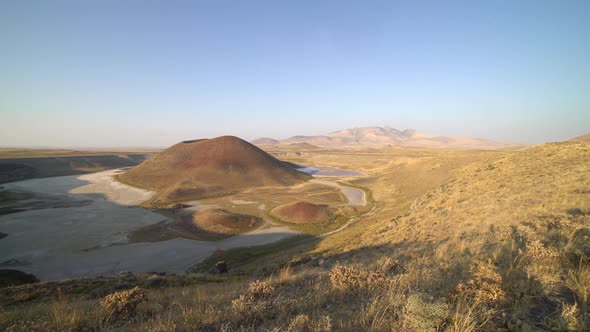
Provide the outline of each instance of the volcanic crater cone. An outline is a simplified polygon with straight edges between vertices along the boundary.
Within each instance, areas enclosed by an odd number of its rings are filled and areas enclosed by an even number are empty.
[[[209,209],[196,212],[193,216],[193,224],[205,231],[222,235],[234,235],[246,232],[254,229],[262,224],[262,219],[258,217],[233,212],[222,209]]]
[[[289,186],[307,180],[309,176],[296,170],[288,164],[277,159],[255,146],[239,138],[232,136],[224,136],[211,139],[184,141],[169,148],[119,176],[119,180],[134,186],[154,190],[158,192],[157,200],[170,202],[204,198],[231,193],[250,188],[266,186]]]
[[[327,221],[332,215],[332,213],[328,206],[324,205],[317,205],[312,203],[300,201],[293,203],[281,205],[271,210],[271,214],[272,214],[282,220],[293,223],[319,223]]]

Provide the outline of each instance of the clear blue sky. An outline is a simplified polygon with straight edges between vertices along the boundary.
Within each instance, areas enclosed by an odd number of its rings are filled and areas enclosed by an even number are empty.
[[[461,135],[536,143],[564,139],[590,131],[590,1],[324,1],[120,1],[44,1],[8,0],[0,2],[0,145],[85,146],[166,146],[185,139],[231,134],[250,139],[261,136],[282,138],[297,134],[321,134],[349,127],[388,125],[398,129],[413,128],[421,132],[438,135]]]

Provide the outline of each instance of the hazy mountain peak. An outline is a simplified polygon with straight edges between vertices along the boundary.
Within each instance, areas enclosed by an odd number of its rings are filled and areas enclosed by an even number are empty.
[[[372,126],[370,127],[357,127],[353,128],[345,129],[328,134],[328,136],[351,136],[358,137],[370,135],[388,136],[393,135],[399,135],[399,130],[389,127],[384,127]]]
[[[261,145],[270,145],[279,144],[279,141],[271,138],[265,137],[261,137],[251,141],[252,144]]]
[[[311,136],[294,136],[287,139],[279,140],[277,144],[307,143],[322,147],[344,148],[353,147],[368,147],[379,148],[389,146],[401,146],[435,148],[476,149],[490,149],[511,148],[524,145],[504,142],[497,142],[479,138],[452,136],[433,136],[418,132],[413,129],[406,129],[402,131],[388,126],[370,126],[368,127],[357,127],[344,129],[323,135]],[[256,140],[252,143],[259,144],[263,144],[263,141]],[[268,138],[265,144],[269,143]]]
[[[401,132],[402,136],[407,137],[412,137],[416,135],[417,134],[416,130],[412,129],[407,129]]]

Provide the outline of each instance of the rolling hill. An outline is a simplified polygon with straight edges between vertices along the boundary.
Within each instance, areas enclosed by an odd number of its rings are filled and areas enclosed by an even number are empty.
[[[567,141],[578,142],[590,142],[590,134],[587,134],[579,136],[573,138]]]
[[[434,148],[465,149],[501,149],[508,148],[523,147],[525,144],[520,144],[508,142],[498,142],[479,138],[467,137],[443,136],[433,136],[417,132],[411,129],[407,129],[402,131],[389,127],[364,127],[358,128],[345,129],[324,135],[312,136],[295,136],[281,140],[276,140],[268,138],[257,139],[252,141],[252,144],[265,145],[306,143],[322,147],[343,148],[366,147],[381,148],[389,146],[400,146]]]
[[[257,147],[239,138],[232,136],[223,136],[219,138],[184,141],[175,145],[119,176],[119,180],[134,186],[158,191],[158,201],[181,201],[226,194],[248,188],[267,186],[289,186],[305,180],[310,176],[297,171],[288,164],[281,161],[268,154]]]
[[[491,227],[496,230],[513,227],[522,222],[532,222],[549,216],[570,217],[575,214],[586,215],[590,209],[590,179],[587,175],[590,169],[590,147],[588,143],[559,142],[540,145],[515,153],[492,163],[482,165],[477,163],[463,169],[454,180],[418,199],[413,203],[410,214],[398,220],[395,232],[397,237],[404,230],[408,230],[408,237],[422,240],[427,239],[448,238],[453,235],[460,237],[463,233],[476,234],[488,234]],[[453,228],[457,233],[448,231]]]
[[[279,141],[275,139],[265,137],[263,138],[259,138],[251,141],[252,144],[261,145],[272,145],[279,144]]]

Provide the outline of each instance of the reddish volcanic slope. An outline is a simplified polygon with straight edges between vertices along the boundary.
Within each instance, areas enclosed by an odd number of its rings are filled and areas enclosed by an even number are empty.
[[[248,188],[266,186],[289,186],[305,180],[310,177],[298,171],[255,146],[239,138],[231,136],[223,136],[218,138],[186,141],[177,144],[119,176],[120,181],[139,187],[159,191],[159,200],[180,201],[230,193]]]

